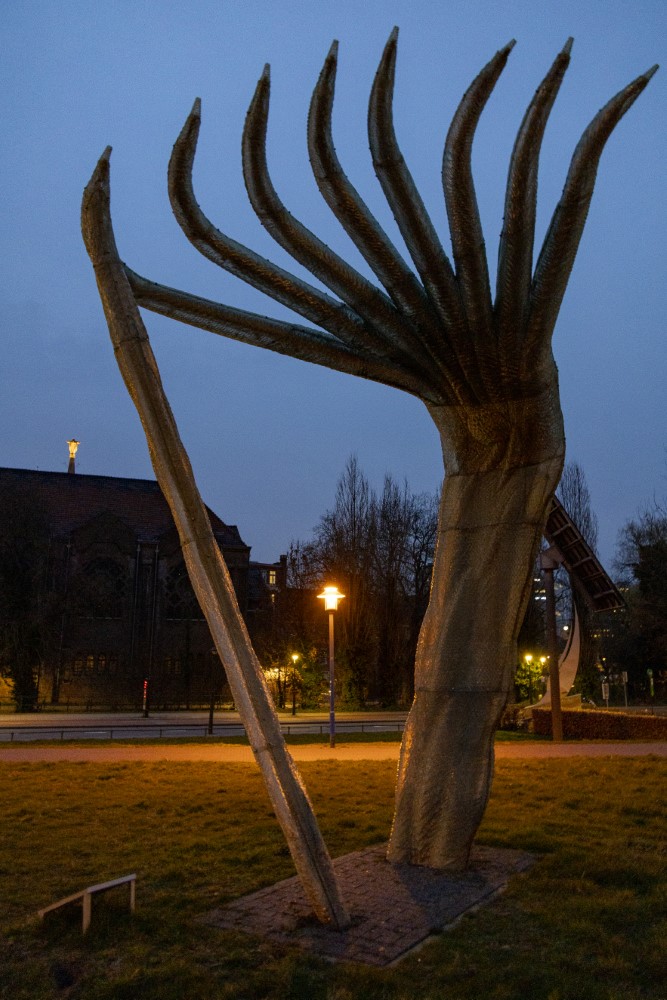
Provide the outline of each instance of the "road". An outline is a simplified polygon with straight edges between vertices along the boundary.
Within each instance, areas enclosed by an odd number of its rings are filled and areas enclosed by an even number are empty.
[[[208,713],[203,711],[186,712],[152,712],[148,718],[139,713],[60,713],[16,714],[0,716],[0,742],[23,742],[48,739],[60,740],[75,739],[131,739],[173,737],[182,738],[206,736],[208,729]],[[336,733],[355,732],[402,732],[407,713],[367,712],[336,712]],[[322,734],[329,732],[328,713],[300,713],[296,717],[287,712],[280,712],[279,717],[283,733]],[[244,729],[237,712],[216,713],[214,718],[213,735],[220,736],[244,735]]]

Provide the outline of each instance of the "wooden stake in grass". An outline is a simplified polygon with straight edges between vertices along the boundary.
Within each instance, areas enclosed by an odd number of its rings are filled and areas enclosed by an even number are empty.
[[[263,675],[238,607],[231,579],[211,529],[209,520],[165,393],[150,342],[116,246],[110,215],[109,170],[110,146],[104,152],[84,192],[82,207],[82,233],[93,266],[119,368],[143,424],[156,477],[172,512],[192,585],[208,624],[221,662],[225,664],[232,693],[304,888],[318,918],[341,929],[349,924],[349,917],[339,892],[331,860],[316,822],[309,798],[284,742]]]

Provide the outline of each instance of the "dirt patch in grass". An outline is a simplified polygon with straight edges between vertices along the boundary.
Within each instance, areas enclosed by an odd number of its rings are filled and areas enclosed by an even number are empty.
[[[293,874],[293,866],[256,769],[252,765],[199,763],[3,764],[0,768],[3,831],[0,847],[0,997],[7,1000],[47,1000],[64,997],[98,1000],[171,1000],[281,998],[317,1000],[450,1000],[582,1000],[664,1000],[666,926],[665,759],[603,759],[500,761],[479,842],[540,853],[540,862],[528,873],[514,879],[505,895],[392,970],[369,970],[352,965],[334,966],[241,934],[207,928],[198,918],[215,907]],[[332,855],[339,856],[388,838],[396,763],[321,761],[301,766]],[[137,913],[130,919],[124,892],[101,897],[94,904],[92,930],[82,939],[80,913],[76,908],[53,914],[42,925],[36,918],[36,909],[85,885],[137,871]]]

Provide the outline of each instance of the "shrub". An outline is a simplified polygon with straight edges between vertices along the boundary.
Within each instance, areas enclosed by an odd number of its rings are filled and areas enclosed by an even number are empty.
[[[590,710],[576,711],[563,710],[562,714],[563,722],[563,734],[565,738],[578,739],[620,740],[624,739],[645,740],[667,740],[667,717],[663,716]],[[551,736],[551,710],[539,708],[532,711],[534,734]]]
[[[517,703],[507,704],[503,711],[498,728],[504,731],[516,731],[527,729],[526,713],[526,705]]]

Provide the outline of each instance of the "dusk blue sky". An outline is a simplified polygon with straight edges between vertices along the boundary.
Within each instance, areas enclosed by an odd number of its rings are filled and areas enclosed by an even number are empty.
[[[116,366],[79,225],[80,195],[105,145],[112,145],[112,214],[121,257],[138,272],[163,283],[271,316],[296,317],[202,258],[185,239],[171,213],[165,185],[168,155],[196,96],[203,98],[203,118],[195,171],[195,192],[204,211],[223,231],[283,266],[303,274],[263,230],[247,201],[241,171],[240,144],[245,114],[265,62],[273,68],[267,156],[274,184],[289,210],[366,274],[367,270],[319,194],[307,160],[305,130],[309,97],[333,38],[341,42],[333,126],[337,150],[347,174],[400,247],[400,240],[373,172],[365,133],[368,95],[382,49],[394,24],[400,27],[395,102],[396,132],[406,159],[447,249],[449,244],[440,177],[443,141],[457,103],[480,68],[511,38],[518,40],[479,125],[472,158],[493,283],[509,155],[527,102],[568,36],[574,36],[573,58],[548,126],[541,157],[537,246],[541,241],[562,188],[570,157],[585,126],[611,96],[654,63],[665,63],[667,4],[662,0],[353,0],[192,0],[186,3],[10,0],[3,5],[1,66],[3,113],[0,311],[3,342],[0,466],[66,471],[68,437],[80,439],[79,473],[154,478],[143,433]],[[418,492],[435,490],[443,474],[437,434],[422,404],[403,393],[229,341],[147,313],[143,314],[173,409],[205,500],[227,523],[236,523],[254,558],[273,562],[294,538],[305,538],[333,500],[336,481],[352,452],[373,484],[380,487],[386,471]],[[583,465],[600,523],[600,555],[610,563],[618,529],[644,505],[667,493],[665,405],[667,399],[665,145],[667,69],[663,68],[620,123],[603,153],[592,207],[555,333],[569,459]]]

